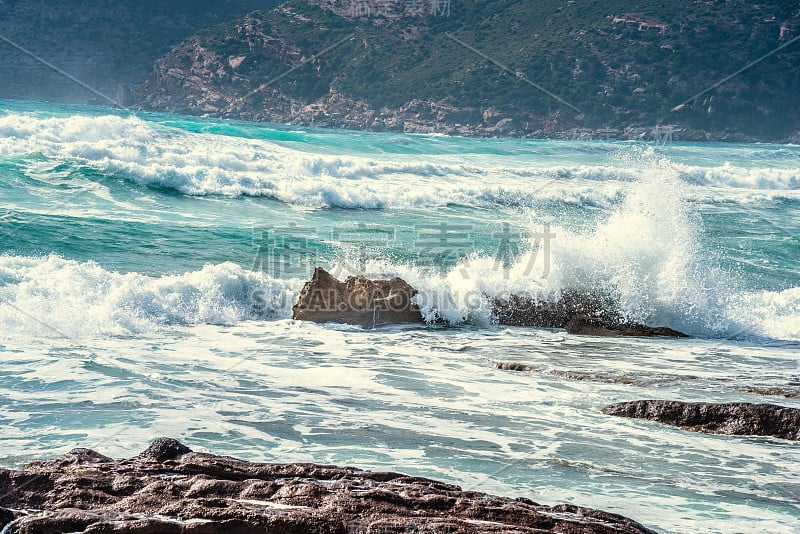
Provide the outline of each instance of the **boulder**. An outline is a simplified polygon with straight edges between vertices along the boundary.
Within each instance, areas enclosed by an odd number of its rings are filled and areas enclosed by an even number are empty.
[[[645,527],[621,515],[570,505],[545,506],[524,498],[512,499],[463,490],[458,486],[392,472],[369,472],[354,468],[300,463],[278,464],[254,463],[193,451],[174,439],[161,438],[146,451],[130,459],[114,461],[87,449],[75,449],[69,458],[31,464],[20,470],[0,470],[0,529],[6,534],[66,532],[82,533],[99,532],[150,534],[163,533],[232,534],[262,532],[277,534],[358,534],[421,532],[446,532],[450,534],[507,533],[653,533]],[[87,462],[72,462],[75,457],[86,458]]]
[[[404,323],[419,323],[424,321],[419,309],[411,300],[418,292],[400,277],[389,280],[371,280],[361,276],[350,276],[343,283],[324,269],[317,267],[310,281],[305,284],[293,309],[293,319],[320,322],[330,322],[351,324],[371,328],[385,324]]]
[[[800,409],[770,404],[758,404],[738,402],[730,403],[685,402],[661,400],[639,400],[614,404],[603,409],[604,414],[617,416],[652,420],[689,430],[716,434],[769,436],[796,441],[800,440]]]

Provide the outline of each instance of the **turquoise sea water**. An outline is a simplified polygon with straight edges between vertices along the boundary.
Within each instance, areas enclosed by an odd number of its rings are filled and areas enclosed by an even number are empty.
[[[132,456],[161,434],[179,438],[193,448],[262,461],[309,461],[394,470],[442,479],[468,488],[551,503],[567,502],[619,512],[662,532],[800,532],[800,451],[796,443],[766,438],[703,435],[599,413],[610,402],[647,398],[686,400],[772,402],[800,408],[799,398],[757,395],[748,388],[769,387],[800,395],[800,147],[768,145],[492,140],[315,130],[91,108],[2,101],[0,116],[0,466],[14,466],[84,445],[116,457]],[[291,322],[291,305],[316,264],[339,275],[402,276],[416,287],[429,326],[375,329]],[[563,331],[497,327],[488,313],[487,296],[525,294],[551,300],[567,289],[600,291],[613,298],[630,319],[680,329],[695,336],[687,340],[608,339],[567,335]],[[528,374],[497,370],[497,361],[521,361],[536,368]]]

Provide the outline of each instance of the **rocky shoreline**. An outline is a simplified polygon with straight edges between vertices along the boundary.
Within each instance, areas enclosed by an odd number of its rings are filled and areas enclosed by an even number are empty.
[[[5,534],[114,532],[120,534],[169,534],[173,533],[234,534],[266,531],[272,534],[381,534],[417,532],[457,534],[544,533],[650,534],[655,532],[632,520],[616,514],[566,504],[547,506],[522,498],[514,499],[461,490],[458,486],[392,472],[371,472],[349,467],[309,464],[252,463],[217,455],[195,452],[172,438],[159,438],[137,457],[117,461],[90,449],[75,449],[57,459],[32,463],[19,470],[0,470],[0,530]]]
[[[179,80],[169,80],[175,73],[175,68],[157,66],[151,79],[131,90],[132,107],[146,111],[164,112],[203,117],[315,128],[411,134],[432,134],[476,138],[552,139],[582,141],[641,141],[665,145],[680,142],[780,143],[785,144],[800,144],[800,132],[788,138],[777,141],[739,132],[711,131],[670,124],[632,124],[622,128],[593,128],[559,122],[556,117],[537,117],[526,114],[515,115],[492,108],[466,108],[449,105],[445,102],[415,99],[395,108],[373,108],[369,104],[333,92],[319,101],[309,104],[269,90],[270,110],[254,109],[235,94],[222,94],[218,88],[208,87],[201,77],[183,77]],[[192,55],[203,55],[195,50]]]

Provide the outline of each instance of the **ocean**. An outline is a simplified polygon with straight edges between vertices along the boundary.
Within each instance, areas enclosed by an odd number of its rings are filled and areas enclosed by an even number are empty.
[[[545,504],[565,502],[621,513],[663,533],[800,533],[800,450],[797,443],[770,438],[708,435],[600,413],[608,403],[640,399],[769,402],[800,408],[800,147],[709,143],[480,139],[326,130],[28,102],[0,101],[0,466],[9,468],[85,446],[116,458],[135,455],[157,436],[176,437],[193,448],[257,461],[327,463],[426,476],[495,494],[526,497]],[[316,265],[339,276],[402,277],[420,291],[416,298],[429,325],[368,328],[291,321],[291,307]],[[493,323],[488,298],[518,294],[548,301],[568,290],[600,292],[613,300],[628,319],[691,333],[690,339],[628,339],[567,335],[563,330],[501,327]],[[529,364],[530,372],[501,371],[494,364],[511,361]]]

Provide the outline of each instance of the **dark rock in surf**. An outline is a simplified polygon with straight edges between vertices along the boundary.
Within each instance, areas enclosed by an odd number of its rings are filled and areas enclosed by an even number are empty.
[[[385,324],[424,322],[419,309],[411,300],[418,292],[400,277],[389,280],[371,280],[361,276],[350,276],[343,283],[322,268],[316,268],[310,281],[305,284],[293,309],[293,319],[320,322],[330,322],[352,324],[370,328]]]
[[[496,298],[492,302],[493,314],[499,324],[509,326],[526,326],[548,328],[565,328],[568,333],[599,336],[670,337],[688,337],[687,335],[666,327],[652,327],[627,321],[616,311],[614,303],[608,300],[591,295],[572,292],[567,292],[556,302],[539,301],[526,297],[512,296],[507,299]]]
[[[495,362],[495,367],[500,370],[516,371],[521,372],[529,372],[538,370],[536,367],[518,362]]]
[[[564,328],[572,316],[581,315],[592,316],[600,318],[611,314],[611,303],[605,302],[598,298],[567,291],[557,302],[539,301],[531,298],[512,295],[508,299],[494,298],[491,303],[493,314],[499,324],[509,326],[520,326],[550,328]]]
[[[686,402],[659,400],[641,400],[614,404],[603,409],[604,414],[617,416],[652,420],[689,430],[716,434],[769,436],[790,440],[800,440],[800,409],[770,404],[735,403],[718,403]]]
[[[781,387],[769,386],[750,386],[743,389],[745,392],[767,396],[781,396],[787,398],[800,398],[800,387],[794,386]]]
[[[570,318],[565,325],[567,332],[573,334],[600,336],[625,337],[677,337],[681,338],[690,337],[685,334],[667,327],[652,327],[636,323],[621,322],[605,319],[590,318],[582,315],[577,315]]]
[[[193,452],[178,441],[163,437],[142,454],[124,461],[98,461],[106,457],[84,448],[78,456],[99,460],[74,464],[67,458],[31,464],[20,470],[0,470],[0,529],[10,534],[64,532],[84,533],[101,532],[148,534],[164,533],[231,534],[265,532],[277,534],[364,534],[380,532],[447,532],[453,534],[503,533],[588,532],[604,534],[649,533],[654,532],[624,516],[572,505],[545,506],[526,499],[496,497],[428,479],[389,472],[380,473],[325,465],[252,463],[215,455]]]

